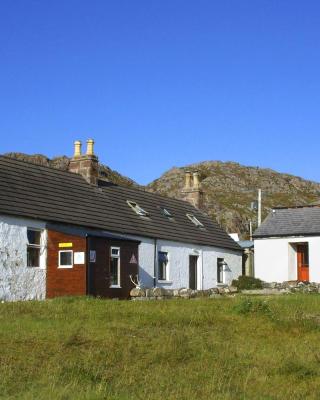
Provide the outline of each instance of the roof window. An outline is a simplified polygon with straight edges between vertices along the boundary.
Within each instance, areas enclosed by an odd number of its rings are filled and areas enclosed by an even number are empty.
[[[193,224],[200,228],[204,228],[204,225],[192,214],[187,213],[186,215]]]
[[[160,207],[161,211],[163,215],[169,218],[173,218],[173,216],[169,210],[164,207]]]
[[[127,200],[127,204],[134,210],[136,214],[140,216],[147,217],[149,216],[149,213],[137,204],[136,202]]]

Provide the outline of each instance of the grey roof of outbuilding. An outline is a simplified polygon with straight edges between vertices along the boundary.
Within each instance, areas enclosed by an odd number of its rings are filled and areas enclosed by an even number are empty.
[[[272,210],[270,213],[261,225],[254,233],[254,238],[273,237],[295,236],[312,235],[320,235],[320,207],[313,207],[305,206],[307,207],[284,208],[280,208]]]
[[[90,185],[80,175],[5,157],[0,155],[0,213],[39,219],[49,222],[68,224],[103,230],[121,234],[128,234],[147,237],[239,250],[239,246],[217,223],[185,201],[178,200],[132,188],[128,188],[102,182],[98,187]],[[127,204],[128,199],[136,202],[149,213],[150,218],[143,218],[137,215]],[[192,213],[203,223],[205,229],[199,229],[186,217],[186,213]],[[171,220],[161,213],[160,207],[166,207],[175,218]]]
[[[242,249],[246,249],[251,248],[254,246],[254,242],[250,240],[245,240],[243,241],[239,241],[237,242]]]

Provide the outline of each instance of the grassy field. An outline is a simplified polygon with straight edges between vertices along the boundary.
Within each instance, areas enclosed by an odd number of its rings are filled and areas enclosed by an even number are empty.
[[[290,295],[261,299],[256,297],[246,298],[241,297],[205,300],[179,300],[144,302],[124,302],[84,298],[66,298],[40,302],[0,303],[0,399],[151,399],[320,399],[320,295]]]

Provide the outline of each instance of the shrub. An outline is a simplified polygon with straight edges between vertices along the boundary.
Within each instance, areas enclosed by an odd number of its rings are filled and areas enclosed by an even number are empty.
[[[232,281],[232,286],[234,286],[238,288],[239,290],[248,289],[262,289],[263,287],[263,282],[259,279],[253,277],[245,276],[239,276],[238,279]]]
[[[271,317],[271,311],[269,306],[267,302],[266,301],[258,300],[253,300],[249,298],[243,300],[234,307],[234,311],[239,314],[254,314],[254,313],[267,315]]]

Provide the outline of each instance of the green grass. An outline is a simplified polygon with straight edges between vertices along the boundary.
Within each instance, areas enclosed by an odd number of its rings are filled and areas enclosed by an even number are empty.
[[[249,299],[241,297],[220,299],[182,300],[139,302],[124,302],[84,298],[64,298],[41,302],[0,303],[0,399],[141,399],[145,400],[166,399],[319,399],[320,387],[320,295],[287,295],[264,299],[253,297]]]

